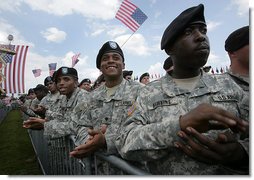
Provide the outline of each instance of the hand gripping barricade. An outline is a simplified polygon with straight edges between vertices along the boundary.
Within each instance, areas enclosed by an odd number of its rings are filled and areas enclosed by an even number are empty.
[[[120,175],[121,174],[128,175],[126,174],[133,175],[149,175],[149,173],[145,171],[114,155],[106,155],[101,152],[97,152],[93,155],[91,157],[80,159],[69,157],[69,152],[75,148],[74,142],[76,138],[72,135],[54,139],[50,139],[46,138],[43,134],[43,130],[28,130],[29,135],[35,151],[38,160],[44,175],[97,175],[97,171],[98,161],[104,161],[112,165],[121,171]],[[108,173],[104,175],[110,175],[109,171]]]

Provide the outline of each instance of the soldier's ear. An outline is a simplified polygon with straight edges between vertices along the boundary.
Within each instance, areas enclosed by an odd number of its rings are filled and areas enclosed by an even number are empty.
[[[78,79],[75,79],[75,88],[78,87],[79,83],[78,84]]]

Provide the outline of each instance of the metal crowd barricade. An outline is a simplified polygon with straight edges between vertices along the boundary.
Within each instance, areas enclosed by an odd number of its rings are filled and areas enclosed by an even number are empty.
[[[44,175],[97,175],[96,168],[97,170],[97,163],[96,158],[109,163],[121,171],[125,174],[136,175],[149,175],[149,173],[141,169],[134,166],[122,159],[116,156],[112,155],[106,155],[102,153],[95,153],[94,157],[90,158],[85,158],[81,160],[75,158],[69,157],[69,152],[75,148],[74,141],[74,136],[68,136],[60,138],[47,140],[43,134],[43,130],[28,130],[36,155]]]
[[[0,98],[0,123],[4,120],[9,111],[13,110],[12,109],[12,106],[7,106]]]
[[[69,152],[73,150],[75,146],[68,136],[54,139],[47,139],[43,134],[43,130],[28,130],[36,155],[41,168],[44,175],[90,175],[91,173],[90,159],[86,158],[81,161],[81,160],[74,158],[69,157]]]

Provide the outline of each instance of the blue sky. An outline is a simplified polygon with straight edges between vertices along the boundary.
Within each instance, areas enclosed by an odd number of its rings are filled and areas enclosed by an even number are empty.
[[[29,45],[26,67],[26,90],[44,81],[45,77],[49,75],[48,66],[49,63],[57,63],[57,68],[64,66],[71,66],[71,57],[77,53],[81,53],[78,64],[74,67],[78,70],[80,81],[85,78],[89,78],[94,81],[100,73],[96,68],[95,61],[98,51],[105,42],[109,40],[114,40],[121,45],[127,40],[133,32],[121,22],[114,17],[122,1],[120,0],[12,0],[7,0],[0,3],[0,44],[8,43],[7,36],[11,33],[14,37],[12,44],[20,44]],[[143,72],[148,72],[152,74],[165,74],[162,65],[167,56],[165,52],[160,50],[160,42],[162,34],[170,22],[184,10],[190,7],[203,3],[205,7],[205,15],[208,26],[208,36],[210,40],[211,51],[207,65],[217,68],[229,66],[229,60],[224,49],[224,42],[228,35],[233,31],[243,26],[249,25],[249,0],[227,0],[217,1],[209,0],[130,0],[137,6],[149,17],[144,23],[122,48],[124,52],[125,58],[126,69],[133,70],[135,76],[140,76]],[[36,68],[42,69],[42,76],[35,78],[31,70]]]

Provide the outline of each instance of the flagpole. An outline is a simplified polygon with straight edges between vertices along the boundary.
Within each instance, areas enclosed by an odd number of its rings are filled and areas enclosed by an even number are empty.
[[[133,36],[136,31],[132,33],[129,37],[121,46],[121,48],[126,44],[129,39]]]

